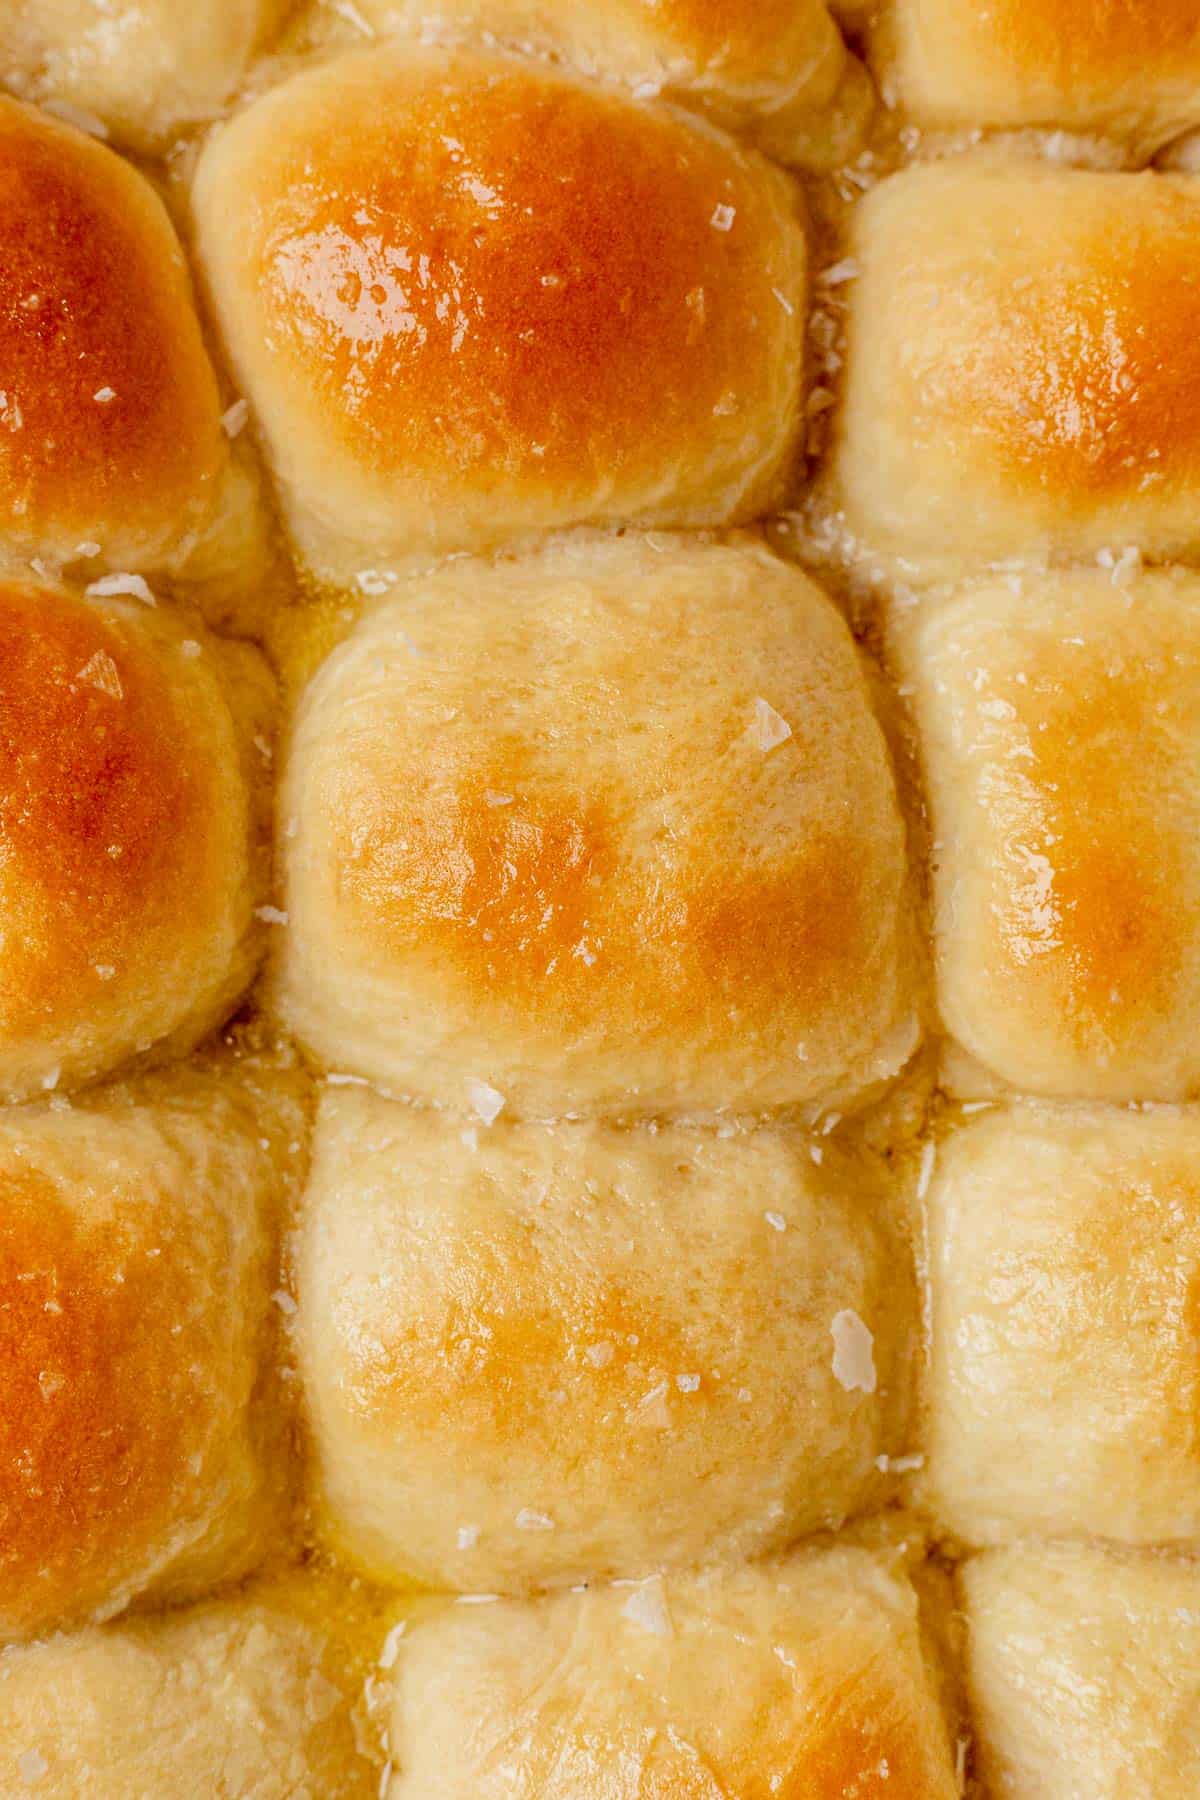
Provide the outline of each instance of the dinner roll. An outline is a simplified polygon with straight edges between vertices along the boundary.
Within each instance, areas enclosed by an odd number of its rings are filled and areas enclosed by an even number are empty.
[[[967,1565],[962,1578],[968,1617],[969,1674],[983,1769],[996,1800],[1193,1800],[1200,1787],[1200,1565],[1179,1558],[1117,1557],[1091,1548],[1060,1546],[991,1553]]]
[[[664,93],[686,105],[699,107],[728,128],[745,134],[785,162],[827,165],[848,157],[872,108],[871,88],[861,65],[849,55],[823,0],[667,0],[529,0],[362,0],[358,13],[383,33],[440,30],[441,34],[497,37],[520,49],[566,58],[590,74],[630,82],[639,98]]]
[[[259,938],[253,915],[265,874],[256,794],[264,764],[250,738],[260,736],[273,691],[264,663],[246,647],[220,647],[191,623],[122,596],[89,602],[55,588],[0,582],[0,1098],[92,1080],[144,1052],[183,1054],[229,1013],[255,971]]]
[[[0,99],[0,561],[24,570],[30,559],[100,571],[162,573],[222,589],[254,580],[261,560],[260,526],[251,475],[233,462],[217,382],[201,336],[184,259],[166,211],[150,184],[127,163],[83,133],[8,99]],[[228,608],[228,593],[212,594],[213,608]]]
[[[94,0],[6,0],[0,12],[0,77],[14,92],[78,119],[127,147],[150,154],[165,149],[180,131],[219,112],[241,77],[250,58],[287,11],[289,0]]]
[[[1113,1109],[1067,1109],[1034,1103],[983,1113],[941,1144],[927,1198],[931,1339],[924,1499],[942,1527],[966,1543],[989,1544],[1024,1534],[1086,1534],[1145,1544],[1200,1538],[1200,1315],[1200,1110],[1161,1108],[1142,1113]]]
[[[624,1131],[597,1125],[510,1125],[476,1133],[356,1089],[333,1088],[322,1099],[297,1254],[298,1340],[327,1532],[335,1547],[378,1578],[502,1592],[755,1553],[827,1526],[887,1494],[887,1451],[900,1449],[915,1311],[899,1248],[886,1229],[888,1193],[870,1169],[822,1144],[818,1166],[803,1136],[765,1131],[741,1140],[676,1128]]]
[[[910,169],[878,185],[857,210],[847,380],[836,445],[835,480],[850,531],[874,550],[902,560],[917,575],[949,574],[1000,559],[1088,555],[1135,544],[1151,557],[1189,559],[1200,547],[1200,182],[1183,175],[1105,173],[968,157]]]
[[[727,549],[687,541],[582,539],[498,566],[459,560],[374,609],[322,666],[300,703],[280,800],[288,915],[276,996],[288,1022],[320,1062],[458,1110],[537,1117],[842,1103],[898,1069],[916,1040],[905,904],[905,841],[887,756],[852,640],[840,616],[806,577],[753,545]]]
[[[358,1697],[363,1662],[352,1612],[336,1584],[307,1573],[255,1586],[237,1597],[154,1618],[135,1619],[0,1652],[0,1800],[202,1800],[375,1800],[381,1779]]]
[[[507,1800],[514,1794],[555,1800],[707,1800],[718,1795],[802,1796],[807,1800],[954,1800],[959,1791],[914,1593],[906,1577],[866,1551],[847,1549],[800,1554],[783,1562],[563,1595],[539,1602],[452,1608],[410,1634],[399,1662],[400,1686],[391,1739],[397,1769],[388,1800]]]
[[[954,0],[888,0],[879,46],[881,70],[892,97],[923,125],[954,127],[1063,127],[1086,132],[1108,132],[1128,141],[1132,154],[1147,154],[1181,130],[1200,124],[1200,16],[1191,0],[1111,0],[1088,9],[1085,19],[1068,0]]]
[[[71,1106],[53,1102],[0,1110],[0,1639],[37,1635],[69,1623],[112,1616],[137,1599],[175,1600],[245,1572],[277,1526],[284,1470],[278,1425],[260,1415],[259,1394],[269,1342],[271,1216],[300,1150],[302,1113],[290,1094],[193,1070],[105,1091]]]
[[[1117,1100],[1185,1098],[1200,1090],[1200,1044],[1194,1027],[1200,1007],[1200,583],[1195,576],[1143,575],[1116,586],[1105,572],[1086,572],[976,585],[943,607],[921,607],[898,635],[919,727],[933,822],[939,1003],[948,1029],[977,1063],[1020,1089],[1050,1095]],[[954,1079],[962,1092],[978,1079],[968,1070]]]
[[[786,178],[699,121],[589,86],[540,65],[411,44],[344,55],[293,78],[242,113],[204,152],[193,188],[199,248],[233,365],[255,409],[298,551],[317,574],[340,584],[401,556],[488,547],[571,522],[641,521],[694,527],[754,517],[780,496],[800,414],[805,316],[805,246],[797,193]]]

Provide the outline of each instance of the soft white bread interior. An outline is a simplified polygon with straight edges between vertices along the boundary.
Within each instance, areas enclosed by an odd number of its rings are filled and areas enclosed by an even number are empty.
[[[961,1577],[967,1620],[968,1675],[982,1770],[997,1800],[1128,1800],[1134,1795],[1161,1800],[1191,1800],[1200,1788],[1200,1565],[1178,1557],[1118,1556],[1083,1547],[1031,1546],[986,1555],[968,1564]]]
[[[363,1628],[341,1585],[305,1571],[255,1584],[235,1596],[153,1618],[137,1619],[0,1651],[0,1800],[229,1800],[377,1800],[382,1776],[361,1698]]]
[[[277,999],[287,1023],[325,1065],[464,1112],[478,1110],[481,1083],[514,1115],[541,1117],[842,1104],[898,1070],[917,1040],[907,905],[905,837],[888,756],[853,641],[840,615],[808,578],[755,545],[729,548],[663,539],[582,537],[498,566],[463,560],[395,592],[325,661],[300,701],[281,791],[280,830],[289,925],[282,934]]]
[[[122,594],[88,600],[56,587],[0,581],[0,1098],[16,1098],[101,1077],[140,1056],[185,1053],[229,1014],[254,975],[262,933],[253,916],[268,876],[266,762],[275,689],[264,660],[247,646],[220,644],[190,619]]]
[[[1186,1099],[1200,1090],[1200,1046],[1194,1026],[1200,1006],[1200,580],[1182,572],[1114,576],[1099,570],[981,581],[946,601],[912,609],[894,634],[915,713],[932,816],[936,967],[940,1010],[946,1027],[981,1070],[956,1069],[953,1083],[961,1093],[993,1076],[1029,1093],[1111,1101]]]
[[[523,51],[566,59],[588,74],[629,82],[639,97],[664,95],[699,109],[784,162],[824,167],[849,159],[873,107],[872,89],[861,64],[848,52],[824,0],[542,0],[360,0],[359,14],[385,34],[437,31],[441,36],[496,39]]]
[[[846,384],[836,443],[834,482],[852,534],[922,577],[958,574],[1015,558],[1085,557],[1135,544],[1148,558],[1193,559],[1200,550],[1200,288],[1195,277],[1200,231],[1200,181],[1187,175],[1105,173],[980,154],[914,167],[879,184],[856,208]]]
[[[111,1617],[134,1601],[172,1602],[247,1572],[278,1530],[289,1481],[279,1394],[271,1391],[273,1248],[279,1211],[299,1170],[304,1116],[289,1087],[264,1076],[237,1081],[228,1070],[195,1068],[104,1091],[70,1106],[54,1102],[0,1110],[0,1640],[38,1635],[81,1621]]]
[[[891,1196],[875,1168],[824,1143],[819,1166],[802,1134],[780,1130],[730,1138],[679,1128],[622,1131],[601,1125],[504,1125],[474,1131],[354,1088],[334,1088],[321,1101],[297,1247],[297,1335],[325,1534],[337,1550],[378,1578],[477,1591],[510,1591],[762,1553],[886,1500],[888,1454],[904,1449],[905,1405],[916,1333],[915,1290],[888,1218]]]
[[[1023,1535],[1089,1536],[1147,1544],[1195,1541],[1200,1535],[1200,1172],[1200,1111],[1162,1107],[1143,1112],[1027,1104],[982,1113],[941,1143],[927,1199],[931,1346],[922,1498],[942,1531],[970,1544],[1000,1543]]]
[[[798,190],[780,172],[701,121],[664,106],[651,108],[543,65],[410,43],[343,55],[295,76],[238,115],[205,149],[192,191],[200,255],[234,370],[252,404],[299,555],[319,577],[338,583],[420,554],[484,549],[575,522],[705,526],[752,518],[776,502],[787,479],[802,409],[807,251]]]
[[[87,572],[148,575],[189,583],[215,615],[232,612],[230,590],[252,588],[266,567],[264,528],[253,469],[222,428],[222,395],[200,330],[184,255],[163,203],[148,180],[110,149],[60,121],[4,97],[0,109],[0,566],[27,573],[30,560]]]
[[[712,1800],[725,1794],[815,1800],[957,1800],[959,1790],[935,1670],[921,1630],[916,1596],[903,1572],[861,1550],[805,1552],[782,1562],[559,1596],[540,1602],[454,1608],[409,1634],[399,1664],[400,1688],[391,1738],[397,1769],[388,1800],[501,1800],[521,1791],[543,1800]]]

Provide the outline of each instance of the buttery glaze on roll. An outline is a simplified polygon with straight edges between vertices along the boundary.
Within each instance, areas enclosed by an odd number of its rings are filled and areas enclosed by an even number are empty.
[[[948,1029],[985,1073],[955,1072],[954,1085],[963,1092],[992,1074],[1028,1093],[1109,1100],[1183,1100],[1200,1090],[1200,927],[1191,897],[1200,898],[1200,581],[1191,575],[1142,574],[1116,586],[1108,573],[1086,572],[978,584],[945,603],[920,606],[896,635],[920,733],[933,825],[936,962],[940,1008]]]
[[[206,149],[193,185],[199,249],[232,362],[253,405],[301,560],[336,584],[406,556],[488,548],[575,522],[715,526],[760,515],[782,494],[801,416],[807,253],[796,188],[778,171],[702,122],[664,106],[652,108],[538,64],[411,44],[345,55],[290,80],[240,114]]]
[[[126,162],[79,131],[13,101],[0,98],[0,559],[25,571],[29,559],[99,571],[163,574],[193,582],[215,609],[228,608],[228,585],[253,581],[263,553],[252,476],[231,455],[217,382],[201,336],[184,257],[164,207],[149,183]]]
[[[961,1576],[967,1619],[968,1675],[983,1773],[996,1800],[1129,1800],[1193,1800],[1200,1787],[1200,1564],[1180,1558],[1104,1554],[1099,1548],[1033,1546],[985,1555],[967,1565]]]
[[[853,642],[841,617],[805,576],[756,547],[722,548],[669,540],[582,538],[500,566],[461,561],[394,594],[326,660],[300,702],[281,794],[280,829],[289,916],[276,988],[285,1019],[322,1063],[459,1111],[543,1117],[840,1104],[897,1071],[916,1042],[902,825],[886,751]]]
[[[297,1251],[298,1343],[326,1531],[335,1547],[378,1578],[481,1591],[510,1591],[762,1553],[887,1498],[887,1452],[903,1450],[909,1358],[915,1334],[914,1292],[887,1229],[888,1191],[868,1164],[823,1145],[818,1167],[802,1134],[764,1131],[733,1140],[677,1128],[623,1131],[596,1125],[499,1125],[474,1137],[444,1118],[340,1087],[323,1095]]]
[[[362,0],[358,12],[382,32],[406,33],[439,29],[442,33],[503,40],[517,49],[565,58],[585,72],[630,83],[639,97],[664,95],[700,109],[784,162],[826,166],[849,159],[872,107],[871,89],[861,65],[849,53],[822,0],[623,0]]]
[[[1025,1535],[1088,1535],[1149,1545],[1200,1538],[1200,1315],[1200,1111],[1163,1107],[1144,1112],[1026,1104],[984,1113],[941,1144],[927,1202],[931,1335],[924,1500],[941,1527],[968,1544],[990,1544]]]
[[[290,0],[102,0],[6,0],[0,15],[0,73],[6,86],[24,98],[77,115],[110,134],[116,142],[148,155],[163,151],[180,131],[221,111],[253,56],[288,9]]]
[[[1200,550],[1200,181],[1186,175],[1101,173],[1019,161],[965,157],[911,169],[878,185],[857,208],[846,386],[836,448],[834,484],[852,534],[920,576],[954,576],[999,560],[1086,556],[1135,544],[1148,558],[1191,560]]]
[[[1179,132],[1200,125],[1200,16],[1191,0],[1110,0],[1081,14],[1071,0],[947,0],[888,0],[877,45],[878,65],[885,88],[921,125],[951,127],[1058,127],[1113,135],[1127,142],[1132,154],[1146,156]]]
[[[262,658],[244,646],[221,646],[186,620],[127,598],[86,601],[56,588],[0,583],[0,1098],[18,1099],[45,1088],[70,1087],[113,1071],[143,1053],[184,1054],[231,1011],[256,970],[260,936],[253,914],[265,880],[263,758],[253,741],[269,724],[274,688]]]
[[[40,1635],[73,1623],[111,1617],[137,1599],[170,1603],[247,1572],[277,1530],[287,1480],[281,1429],[260,1408],[259,1388],[270,1347],[273,1219],[299,1155],[304,1116],[287,1091],[192,1069],[76,1101],[0,1109],[0,1639]]]
[[[525,1800],[703,1800],[719,1795],[801,1796],[812,1800],[954,1800],[959,1791],[931,1658],[923,1640],[915,1595],[905,1575],[862,1550],[799,1553],[785,1561],[559,1596],[541,1601],[454,1609],[412,1631],[400,1664],[400,1686],[391,1738],[398,1769],[389,1800]]]
[[[178,1800],[377,1800],[381,1771],[366,1753],[359,1688],[364,1674],[356,1621],[347,1628],[344,1587],[308,1573],[297,1573],[201,1606],[0,1650],[0,1800]]]

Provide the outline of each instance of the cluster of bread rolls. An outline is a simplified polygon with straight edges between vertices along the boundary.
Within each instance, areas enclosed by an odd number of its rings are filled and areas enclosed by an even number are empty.
[[[1200,1040],[1200,852],[1200,530],[1200,206],[1184,134],[1200,124],[1200,30],[1180,0],[1109,0],[1082,34],[1064,1],[883,0],[877,10],[785,0],[18,0],[0,11],[0,1014],[0,1800],[1165,1800],[1200,1788]]]

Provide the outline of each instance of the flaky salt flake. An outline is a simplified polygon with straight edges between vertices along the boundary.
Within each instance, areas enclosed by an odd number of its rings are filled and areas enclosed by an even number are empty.
[[[23,1781],[30,1786],[38,1782],[49,1772],[49,1763],[41,1753],[35,1750],[28,1750],[20,1753],[17,1758],[17,1767]]]
[[[477,1546],[481,1534],[479,1526],[473,1525],[458,1527],[456,1534],[456,1546],[459,1551],[468,1551],[473,1549]]]
[[[263,905],[255,909],[255,918],[266,924],[282,927],[287,925],[289,921],[289,914],[285,911],[270,905]]]
[[[794,316],[795,310],[794,304],[780,288],[772,287],[772,293],[777,302],[788,316]]]
[[[115,965],[105,964],[98,964],[94,966],[94,971],[96,975],[101,981],[108,982],[115,978],[117,972]]]
[[[666,1638],[672,1636],[672,1627],[660,1577],[655,1577],[635,1587],[621,1608],[621,1616],[642,1630],[659,1637]]]
[[[875,1467],[881,1473],[903,1474],[918,1471],[924,1467],[925,1457],[918,1453],[893,1458],[883,1453],[875,1459]]]
[[[223,431],[232,441],[245,429],[249,415],[249,404],[242,398],[233,403],[221,416],[220,422]]]
[[[104,386],[94,392],[93,398],[95,402],[106,405],[112,402],[116,397],[116,391],[109,386]]]
[[[51,1092],[57,1088],[61,1077],[61,1069],[58,1065],[48,1071],[46,1075],[42,1078],[41,1085],[45,1091]]]
[[[873,1335],[855,1311],[845,1308],[834,1316],[830,1330],[834,1342],[833,1371],[835,1378],[847,1392],[860,1391],[869,1395],[876,1391],[877,1377],[873,1355]]]
[[[555,1521],[548,1515],[529,1508],[524,1508],[516,1514],[515,1522],[517,1529],[524,1531],[548,1532],[556,1529]]]
[[[101,553],[101,545],[93,540],[83,540],[75,546],[74,554],[78,557],[85,558],[95,557]]]
[[[736,217],[736,209],[731,205],[724,203],[719,203],[714,209],[710,222],[711,226],[715,229],[726,233],[731,230]]]
[[[764,1215],[764,1219],[773,1230],[783,1233],[786,1229],[786,1220],[783,1215],[775,1211],[767,1211]]]
[[[500,1595],[493,1593],[481,1593],[477,1594],[466,1594],[457,1596],[455,1604],[462,1606],[480,1606],[494,1604],[500,1600]]]
[[[380,1667],[386,1671],[394,1667],[398,1659],[402,1640],[407,1630],[407,1621],[400,1621],[387,1633],[378,1661]]]
[[[701,1383],[701,1378],[699,1374],[680,1374],[675,1377],[677,1387],[681,1393],[693,1393],[699,1390]]]
[[[842,285],[859,277],[860,267],[856,259],[846,258],[820,272],[817,278],[818,284],[826,286]]]
[[[397,579],[395,572],[385,570],[366,569],[356,572],[355,581],[360,592],[371,597],[377,597],[388,593],[395,584]]]
[[[466,1085],[471,1109],[483,1124],[491,1126],[502,1112],[506,1104],[505,1096],[485,1082],[474,1078],[469,1078]]]
[[[296,1301],[290,1293],[283,1289],[277,1289],[271,1296],[273,1302],[282,1314],[289,1317],[294,1316],[298,1309]]]
[[[349,1073],[332,1072],[326,1075],[327,1085],[335,1087],[344,1086],[351,1086],[365,1087],[370,1086],[366,1078]]]
[[[121,596],[136,598],[148,606],[156,606],[156,599],[145,579],[139,575],[122,572],[103,576],[88,584],[84,592],[88,598],[103,598]]]
[[[107,652],[99,649],[77,673],[76,680],[119,701],[125,697],[117,666]]]
[[[612,1362],[614,1355],[614,1347],[609,1343],[599,1343],[587,1347],[584,1353],[587,1360],[594,1368],[601,1369],[606,1367]]]
[[[202,654],[202,645],[195,639],[186,639],[181,641],[179,648],[182,655],[189,660],[194,660],[200,658]]]
[[[760,697],[754,701],[755,716],[752,730],[757,747],[765,753],[773,750],[792,737],[792,727],[766,700]]]
[[[463,1129],[460,1133],[460,1142],[470,1153],[477,1153],[479,1146],[478,1129],[472,1126]]]
[[[919,1166],[916,1193],[917,1200],[924,1200],[929,1191],[936,1161],[936,1145],[928,1141],[923,1148]]]

